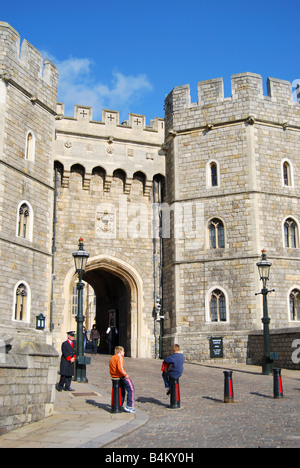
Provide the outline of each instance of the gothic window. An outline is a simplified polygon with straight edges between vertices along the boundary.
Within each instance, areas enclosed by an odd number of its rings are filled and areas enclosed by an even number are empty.
[[[283,177],[285,187],[290,185],[290,167],[288,163],[289,162],[284,162],[283,167]]]
[[[28,131],[26,136],[25,153],[25,159],[30,161],[34,161],[35,147],[35,137],[32,131]]]
[[[18,210],[17,221],[17,236],[22,238],[25,239],[32,240],[32,210],[30,206],[27,202],[22,202],[19,206]]]
[[[300,321],[300,292],[298,289],[294,289],[290,294],[289,298],[290,316],[290,320],[293,321]]]
[[[284,160],[282,163],[282,176],[283,186],[286,187],[293,187],[294,183],[293,178],[293,168],[291,162],[288,160]]]
[[[226,322],[227,320],[226,307],[226,299],[224,294],[221,290],[217,289],[216,289],[211,293],[210,298],[210,321],[213,322]]]
[[[218,186],[218,178],[217,169],[217,165],[214,161],[210,166],[211,178],[211,186],[214,187]]]
[[[211,249],[217,249],[224,248],[225,246],[224,226],[222,221],[216,218],[212,220],[211,220],[209,224],[209,228],[210,246]]]
[[[218,162],[211,160],[207,162],[206,167],[206,182],[207,188],[218,187],[220,184],[220,171]]]
[[[27,310],[28,290],[25,284],[24,283],[20,283],[16,289],[15,297],[14,316],[14,320],[19,321],[26,321],[27,315]]]
[[[297,223],[292,218],[288,218],[285,222],[284,225],[284,239],[285,247],[290,248],[298,248],[298,230]]]
[[[27,204],[22,204],[22,205],[19,210],[18,232],[18,236],[23,238],[27,238],[28,234],[29,216],[29,212],[30,214],[29,208]]]

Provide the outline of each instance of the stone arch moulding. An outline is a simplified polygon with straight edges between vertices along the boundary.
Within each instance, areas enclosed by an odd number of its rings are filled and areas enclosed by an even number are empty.
[[[143,281],[136,269],[126,262],[108,255],[100,255],[89,259],[86,269],[86,273],[96,269],[102,269],[120,278],[124,283],[131,296],[130,307],[131,325],[130,334],[131,338],[130,343],[131,350],[130,355],[134,358],[147,358],[151,357],[151,347],[146,336],[143,312]],[[70,288],[75,276],[73,266],[68,272],[65,278],[64,287],[64,297],[66,298],[64,312],[64,328],[61,332],[61,336],[64,337],[70,322]]]

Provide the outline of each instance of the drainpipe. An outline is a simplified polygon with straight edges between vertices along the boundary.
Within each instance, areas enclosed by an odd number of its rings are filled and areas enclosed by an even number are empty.
[[[160,307],[161,309],[159,314],[160,316],[160,326],[159,349],[159,358],[162,359],[163,357],[163,347],[164,325],[163,300],[163,273],[162,275],[163,269],[163,238],[162,227],[163,223],[161,205],[163,201],[162,190],[162,182],[160,179],[158,183],[159,195],[159,227],[160,249],[159,274],[159,285]]]
[[[52,270],[51,287],[51,291],[50,314],[50,331],[51,333],[54,329],[53,317],[54,305],[54,292],[55,270],[55,264],[56,242],[56,235],[57,213],[57,209],[58,187],[58,171],[56,167],[55,169],[55,180],[54,203],[53,224],[53,228],[52,251]]]
[[[163,258],[162,254],[163,250],[162,227],[162,213],[161,209],[162,197],[162,189],[160,180],[156,181],[154,179],[153,184],[153,263],[154,275],[153,273],[154,281],[154,305],[153,310],[154,326],[155,348],[155,358],[162,358],[162,343],[164,331],[164,318],[162,315],[162,272]],[[157,226],[159,230],[159,253],[158,251]],[[160,332],[158,337],[158,321],[160,324]]]
[[[156,227],[156,219],[157,215],[156,210],[156,183],[153,179],[153,206],[152,204],[153,210],[153,266],[154,290],[153,295],[154,303],[153,310],[154,328],[155,350],[155,359],[159,358],[158,357],[158,349],[157,326],[157,311],[156,307],[157,301],[157,250]]]

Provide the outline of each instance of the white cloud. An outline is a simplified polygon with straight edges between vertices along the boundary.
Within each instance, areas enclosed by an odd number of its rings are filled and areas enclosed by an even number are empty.
[[[121,115],[121,119],[127,119],[129,112],[134,112],[134,106],[144,94],[152,91],[153,87],[145,74],[131,75],[125,75],[116,69],[111,72],[112,78],[110,83],[105,83],[94,78],[93,71],[94,62],[87,58],[80,58],[72,57],[60,62],[51,56],[50,58],[59,70],[59,78],[58,101],[65,103],[65,115],[73,116],[75,104],[89,106],[93,107],[93,119],[101,119],[102,108],[106,108],[119,111]]]

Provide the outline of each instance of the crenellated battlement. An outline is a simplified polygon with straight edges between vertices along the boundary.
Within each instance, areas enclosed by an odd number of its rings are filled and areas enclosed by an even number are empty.
[[[221,123],[227,120],[241,120],[252,114],[258,118],[278,121],[282,120],[281,114],[285,115],[291,125],[299,125],[300,109],[300,101],[298,92],[298,102],[293,102],[292,83],[274,78],[267,78],[267,97],[263,92],[263,81],[260,75],[247,72],[231,76],[231,97],[225,97],[223,79],[219,78],[200,82],[198,84],[198,103],[191,103],[190,85],[186,85],[174,88],[172,92],[167,96],[165,103],[167,130],[178,130],[178,126],[182,124],[182,118],[184,112],[185,127],[194,126],[191,121],[196,118],[198,126],[205,125],[212,126],[214,122]]]
[[[261,75],[246,73],[232,75],[231,80],[232,99],[245,98],[261,99],[265,97],[263,94],[263,81]],[[202,106],[216,102],[222,102],[231,98],[225,98],[224,93],[224,88],[223,77],[204,81],[198,83],[198,105]],[[268,97],[272,99],[288,103],[293,102],[292,85],[290,82],[273,78],[268,78],[267,82],[268,88]],[[182,107],[194,106],[197,104],[191,104],[190,89],[189,85],[175,87],[167,98],[167,103],[171,95],[172,95],[175,102]]]
[[[58,102],[55,129],[56,133],[55,148],[55,158],[63,166],[62,187],[68,188],[72,168],[77,167],[79,163],[82,168],[83,180],[82,188],[89,191],[93,175],[99,172],[104,173],[104,192],[109,194],[115,171],[122,171],[124,179],[124,193],[129,195],[135,174],[143,172],[144,182],[144,196],[149,197],[154,175],[158,174],[165,175],[165,158],[161,146],[163,145],[165,132],[164,119],[156,118],[147,126],[145,116],[131,113],[126,121],[120,123],[120,116],[118,111],[102,109],[102,121],[93,121],[93,108],[85,106],[75,105],[73,117],[65,116],[64,104]]]
[[[119,111],[102,109],[102,121],[93,121],[93,107],[74,105],[74,117],[65,116],[64,103],[57,103],[57,117],[56,128],[57,132],[61,132],[77,134],[82,134],[97,138],[101,138],[117,140],[125,140],[146,143],[159,146],[163,144],[164,138],[165,127],[163,118],[156,118],[150,122],[149,126],[146,125],[146,116],[130,113],[127,120],[120,123],[120,116]]]
[[[93,108],[88,106],[74,105],[74,113],[73,117],[65,115],[65,108],[64,103],[57,103],[57,111],[58,121],[64,118],[68,120],[74,120],[82,122],[95,123],[107,125],[114,127],[118,126],[130,128],[135,128],[135,127],[139,130],[150,130],[158,132],[163,131],[163,126],[164,118],[156,118],[150,121],[150,126],[146,126],[146,119],[145,115],[129,113],[129,119],[120,123],[120,116],[119,111],[102,109],[102,121],[93,121]]]
[[[23,91],[33,102],[38,102],[55,112],[56,108],[58,77],[58,70],[47,58],[44,63],[41,53],[37,50],[25,39],[21,42],[20,35],[8,23],[0,22],[0,79],[17,87]]]

